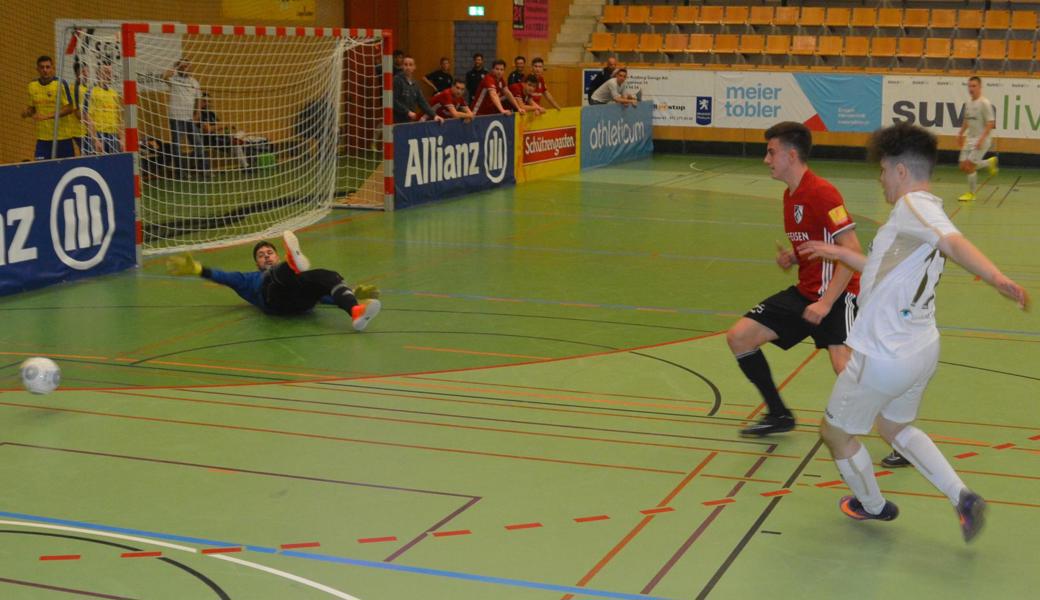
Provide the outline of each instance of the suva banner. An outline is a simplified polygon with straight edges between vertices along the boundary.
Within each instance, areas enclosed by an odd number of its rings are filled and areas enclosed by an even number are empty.
[[[540,116],[529,112],[525,115],[515,117],[516,127],[516,179],[518,183],[535,179],[578,172],[580,168],[581,126],[581,109],[576,106],[559,110],[549,110]]]
[[[581,109],[581,168],[586,169],[649,156],[653,152],[651,115],[652,103],[644,101],[633,107],[614,104],[586,106]]]
[[[27,163],[0,167],[0,296],[61,282],[116,272],[136,265],[133,171],[132,155],[123,154]]]
[[[884,125],[905,121],[924,126],[940,134],[955,135],[963,123],[963,112],[965,103],[969,98],[966,77],[908,76],[886,76],[884,80],[883,103]],[[992,78],[983,78],[983,95],[992,102],[996,115],[996,138],[1040,139],[1040,80],[1026,79]]]
[[[461,119],[449,119],[443,123],[429,122],[394,125],[394,154],[395,205],[402,208],[441,198],[488,189],[499,185],[515,183],[514,166],[514,116],[478,116],[469,123]]]

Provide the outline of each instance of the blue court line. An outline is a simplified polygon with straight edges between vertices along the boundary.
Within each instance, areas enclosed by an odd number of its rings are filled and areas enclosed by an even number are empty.
[[[492,584],[505,585],[595,597],[628,600],[669,600],[662,597],[611,591],[476,574],[438,569],[427,568],[287,550],[279,552],[276,548],[261,546],[245,545],[238,543],[113,526],[20,513],[0,511],[0,517],[4,517],[36,522],[151,538],[168,541],[176,541],[216,547],[234,547],[241,546],[250,551],[269,554],[280,554],[290,557],[384,570],[435,576]]]

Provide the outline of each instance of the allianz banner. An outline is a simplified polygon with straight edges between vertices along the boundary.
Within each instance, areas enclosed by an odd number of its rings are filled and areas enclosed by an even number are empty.
[[[470,193],[505,184],[515,183],[514,167],[514,116],[478,116],[469,123],[461,119],[450,119],[442,123],[428,122],[394,125],[394,154],[395,204],[399,209],[446,197]]]
[[[627,106],[613,104],[586,106],[582,108],[581,126],[581,168],[586,169],[649,156],[653,152],[652,133],[652,103],[644,101],[635,106]]]
[[[62,282],[116,272],[136,265],[134,198],[132,154],[122,154],[28,163],[0,167],[0,296]]]
[[[580,153],[581,109],[576,106],[559,110],[549,110],[540,115],[529,113],[515,117],[516,125],[516,181],[520,183],[536,179],[578,172],[580,168]]]

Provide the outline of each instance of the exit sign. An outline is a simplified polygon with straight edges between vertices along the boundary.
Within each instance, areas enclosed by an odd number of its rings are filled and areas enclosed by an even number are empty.
[[[485,16],[485,7],[482,5],[469,5],[468,8],[468,16]]]

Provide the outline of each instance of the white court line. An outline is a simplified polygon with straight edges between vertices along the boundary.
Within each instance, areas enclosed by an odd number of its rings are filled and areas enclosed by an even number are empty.
[[[18,521],[0,520],[0,525],[8,525],[65,531],[118,539],[178,550],[194,554],[199,554],[198,550],[194,548],[151,539],[81,528],[38,523],[29,521]],[[208,557],[235,563],[296,582],[344,600],[361,600],[353,596],[316,582],[296,575],[241,559],[221,554],[212,554]]]

